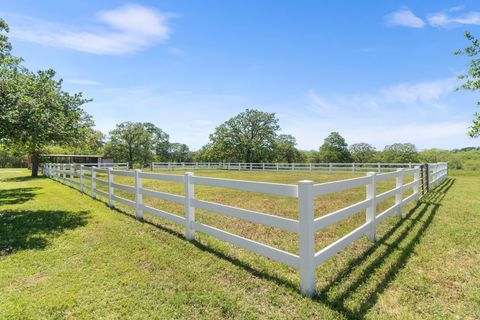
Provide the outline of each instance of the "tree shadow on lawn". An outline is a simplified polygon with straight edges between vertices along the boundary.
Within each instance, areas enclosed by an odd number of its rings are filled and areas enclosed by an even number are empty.
[[[47,177],[42,175],[37,176],[39,177],[23,176],[19,176],[4,178],[0,179],[1,182],[26,182],[34,180],[40,180],[47,179]]]
[[[350,319],[363,319],[371,308],[375,305],[379,297],[388,287],[405,265],[414,252],[416,247],[432,222],[448,190],[453,186],[455,179],[448,178],[440,185],[431,191],[418,202],[416,206],[409,211],[404,219],[400,220],[369,248],[359,256],[350,261],[344,268],[337,273],[336,277],[321,288],[314,300],[324,304]],[[370,259],[374,254],[375,258]]]
[[[405,265],[414,252],[416,247],[432,222],[446,194],[455,182],[455,178],[448,178],[425,196],[407,213],[403,219],[399,219],[392,227],[373,244],[347,263],[344,268],[338,271],[332,280],[328,280],[326,284],[318,286],[318,294],[311,301],[324,305],[350,319],[363,319],[371,308],[375,305],[379,297],[388,287]],[[264,271],[241,260],[210,247],[196,240],[190,242],[200,249],[222,259],[226,260],[259,278],[267,280],[293,291],[297,294],[299,290],[298,284],[280,275]],[[142,221],[183,240],[184,234],[163,226],[156,222],[146,220]],[[116,210],[132,218],[135,216],[120,210]]]
[[[48,245],[51,238],[57,236],[66,230],[74,229],[78,227],[85,226],[90,215],[89,211],[81,211],[77,212],[57,210],[6,210],[0,212],[0,257],[15,253],[16,251],[31,249],[43,249]]]
[[[38,187],[29,187],[27,188],[22,188],[4,189],[0,189],[0,205],[8,205],[21,204],[26,202],[34,198],[36,194],[35,190],[42,189]]]

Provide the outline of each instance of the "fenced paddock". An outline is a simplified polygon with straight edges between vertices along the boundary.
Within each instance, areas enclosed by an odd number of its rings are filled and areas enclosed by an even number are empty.
[[[394,215],[400,216],[404,207],[418,199],[420,195],[421,167],[402,168],[386,173],[371,172],[359,177],[337,181],[321,183],[310,181],[299,181],[297,185],[236,180],[197,176],[187,173],[181,175],[99,168],[74,165],[46,164],[43,173],[54,179],[70,185],[92,196],[106,199],[111,207],[124,206],[132,208],[137,218],[142,220],[144,214],[151,214],[183,227],[187,239],[193,239],[197,231],[230,243],[300,270],[300,288],[303,295],[314,296],[316,286],[315,271],[318,266],[365,234],[371,241],[375,240],[377,226],[388,217]],[[428,171],[433,171],[429,176],[429,184],[432,188],[446,178],[448,168],[446,164],[430,164]],[[206,212],[214,212],[214,216],[208,216]],[[222,223],[225,219],[231,223]]]
[[[150,167],[151,171],[174,170],[227,170],[250,171],[282,171],[305,172],[348,172],[353,174],[357,173],[374,172],[389,172],[401,168],[412,168],[421,164],[417,163],[229,163],[199,162],[152,162]]]

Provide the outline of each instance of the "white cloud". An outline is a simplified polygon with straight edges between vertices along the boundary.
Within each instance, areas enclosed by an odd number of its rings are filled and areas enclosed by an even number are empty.
[[[448,78],[414,83],[408,82],[393,85],[379,89],[376,93],[358,93],[347,95],[341,95],[329,98],[320,96],[311,89],[308,93],[308,98],[314,106],[313,110],[319,113],[325,113],[328,111],[348,110],[352,108],[376,110],[380,110],[384,107],[398,106],[396,107],[414,107],[419,108],[438,107],[443,98],[456,89],[456,79],[452,77]]]
[[[455,78],[448,78],[433,81],[414,83],[403,83],[391,86],[381,90],[379,100],[388,103],[415,104],[421,104],[432,105],[439,101],[441,98],[454,90],[456,86],[456,82]]]
[[[480,25],[480,12],[471,12],[462,14],[455,16],[450,16],[444,12],[440,12],[438,13],[430,14],[427,19],[430,25],[437,27],[447,27],[463,25]]]
[[[425,22],[420,18],[416,16],[413,12],[408,9],[400,9],[400,10],[393,12],[385,17],[387,25],[394,26],[401,26],[415,28],[422,28],[425,26]]]
[[[330,104],[327,100],[320,96],[313,90],[309,90],[308,94],[309,100],[310,100],[312,109],[313,109],[318,112],[326,112],[331,111],[335,109],[332,104]]]
[[[31,42],[47,46],[66,48],[88,53],[110,55],[121,55],[134,53],[167,40],[171,31],[167,22],[167,15],[154,9],[136,4],[127,4],[116,9],[100,12],[96,16],[97,24],[80,27],[35,19],[30,17],[18,17],[11,22],[12,36]]]

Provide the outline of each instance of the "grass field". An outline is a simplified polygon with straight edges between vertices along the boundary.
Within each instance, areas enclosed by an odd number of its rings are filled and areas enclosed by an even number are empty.
[[[318,297],[314,299],[303,298],[298,294],[299,280],[296,270],[200,234],[197,241],[188,242],[183,239],[183,228],[149,216],[144,223],[135,221],[128,210],[111,210],[104,204],[59,183],[45,178],[30,179],[26,170],[10,169],[0,171],[0,318],[205,318],[320,318],[324,319],[363,318],[383,319],[387,317],[400,319],[417,318],[480,318],[480,174],[455,172],[441,185],[416,205],[406,209],[406,218],[389,217],[378,229],[378,240],[374,245],[362,238],[317,269]],[[296,218],[296,200],[292,199],[205,187],[196,189],[198,198],[284,216]],[[286,232],[197,210],[199,221],[296,253],[298,245],[297,237]],[[318,182],[352,177],[348,174],[268,173],[202,171],[195,174],[240,179],[287,183],[308,179]],[[317,217],[363,199],[366,191],[361,188],[318,198],[315,205]],[[317,234],[316,244],[319,249],[362,223],[364,215],[360,214]],[[181,194],[182,185],[145,180],[145,187]],[[144,199],[149,204],[181,215],[182,207],[153,199]],[[379,186],[380,191],[393,187],[393,181]],[[127,178],[116,178],[117,182],[132,184]],[[392,203],[383,203],[378,210],[388,207]]]

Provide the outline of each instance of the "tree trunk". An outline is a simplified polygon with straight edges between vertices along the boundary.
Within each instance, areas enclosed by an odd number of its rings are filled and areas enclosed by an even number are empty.
[[[36,177],[38,176],[39,162],[39,158],[40,156],[38,151],[35,151],[32,155],[32,171],[31,175],[32,177]]]

